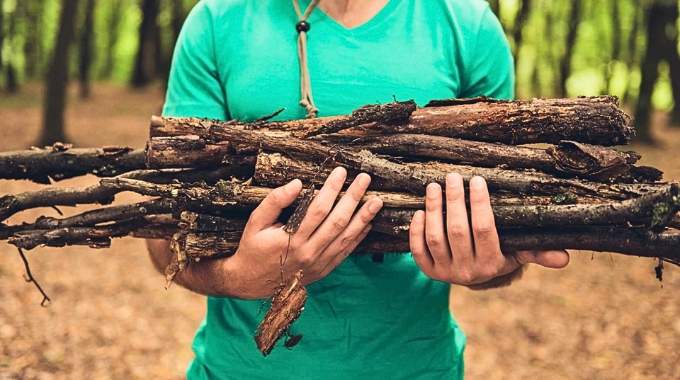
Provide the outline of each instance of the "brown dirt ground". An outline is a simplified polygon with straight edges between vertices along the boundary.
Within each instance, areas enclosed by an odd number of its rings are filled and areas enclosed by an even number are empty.
[[[558,379],[670,379],[680,377],[680,320],[675,315],[680,315],[680,269],[667,268],[663,285],[654,279],[652,260],[574,251],[569,269],[558,271],[531,268],[521,281],[508,288],[475,293],[458,287],[453,290],[452,310],[468,335],[466,362],[468,379],[522,379],[528,377]],[[60,249],[43,248],[29,254],[33,270],[55,302],[47,309],[39,307],[40,296],[31,285],[22,281],[23,268],[16,251],[4,243],[0,244],[0,252],[7,257],[0,262],[0,379],[59,379],[182,378],[185,367],[192,356],[189,343],[204,313],[204,299],[177,287],[165,292],[162,280],[147,259],[143,243],[133,239],[119,239],[111,249],[98,251],[80,247]],[[163,93],[157,89],[135,92],[109,85],[97,85],[91,101],[71,100],[67,114],[70,138],[78,146],[121,145],[143,147],[149,115],[159,112]],[[24,149],[36,140],[40,123],[40,86],[28,86],[20,96],[0,95],[0,150]],[[662,144],[654,148],[635,147],[644,154],[643,162],[665,169],[668,178],[680,179],[680,165],[676,154],[680,149],[680,131],[663,127],[663,115],[659,115],[656,132]],[[1,181],[0,193],[18,192],[39,187],[24,181]],[[49,208],[18,215],[12,222],[32,219],[41,213],[54,213]],[[92,183],[93,177],[62,182],[64,186]]]

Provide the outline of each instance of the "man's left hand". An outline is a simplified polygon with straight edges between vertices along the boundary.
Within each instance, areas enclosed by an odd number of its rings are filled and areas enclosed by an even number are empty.
[[[442,190],[440,184],[432,183],[427,186],[425,199],[426,211],[417,211],[413,217],[410,227],[410,247],[416,262],[425,274],[434,279],[454,284],[470,286],[485,283],[497,277],[506,275],[513,272],[525,264],[533,263],[550,268],[562,268],[568,264],[570,255],[565,251],[519,251],[505,256],[501,251],[499,238],[496,228],[488,190],[485,180],[480,177],[474,177],[470,180],[469,187],[470,218],[468,218],[462,175],[453,173],[446,176],[446,217],[443,212]]]

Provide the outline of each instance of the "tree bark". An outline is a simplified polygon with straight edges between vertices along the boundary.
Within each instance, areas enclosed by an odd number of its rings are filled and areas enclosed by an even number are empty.
[[[90,78],[90,74],[93,58],[93,48],[94,18],[95,0],[86,0],[84,12],[84,18],[82,27],[80,31],[79,62],[79,71],[80,97],[83,99],[89,98],[91,93]]]
[[[495,101],[483,98],[468,100],[450,100],[431,102],[432,106],[414,110],[407,123],[395,123],[393,119],[404,120],[401,108],[392,108],[393,112],[385,123],[374,120],[366,124],[357,123],[353,115],[277,122],[241,123],[235,121],[223,122],[202,119],[153,117],[150,126],[150,137],[194,135],[204,138],[215,137],[211,131],[227,128],[234,129],[253,129],[273,135],[307,137],[330,124],[335,129],[351,126],[341,132],[351,136],[359,136],[404,133],[435,135],[473,140],[510,144],[547,143],[558,143],[563,140],[571,140],[591,144],[609,146],[626,144],[634,133],[628,116],[618,107],[616,97],[597,97],[566,99],[537,99],[525,101]]]
[[[448,162],[483,167],[499,167],[515,169],[535,169],[547,173],[562,176],[573,176],[600,181],[633,178],[631,171],[632,165],[639,159],[639,155],[631,152],[622,152],[603,147],[567,141],[544,148],[518,146],[480,142],[435,136],[408,134],[353,138],[339,135],[326,136],[325,143],[337,143],[357,149],[365,149],[375,153],[397,156],[435,159]],[[659,179],[658,175],[646,180],[655,181]]]
[[[546,174],[499,169],[484,168],[438,163],[419,163],[401,164],[378,157],[367,151],[354,151],[346,149],[324,146],[315,142],[288,137],[273,138],[256,132],[226,128],[216,128],[211,131],[218,141],[227,141],[253,147],[260,147],[266,151],[282,153],[322,164],[318,169],[319,175],[326,168],[333,166],[344,166],[352,170],[365,172],[376,178],[384,189],[399,189],[416,194],[423,194],[427,185],[432,182],[443,184],[446,174],[458,171],[467,181],[473,176],[481,176],[486,179],[492,191],[506,191],[518,194],[535,194],[552,195],[565,193],[614,199],[626,199],[632,195],[638,195],[654,187],[653,185],[633,184],[605,184],[580,180],[555,178]],[[276,176],[290,173],[270,172],[264,174]]]
[[[0,152],[0,179],[26,179],[45,184],[49,184],[51,180],[60,180],[88,174],[92,174],[105,177],[118,175],[127,172],[145,168],[145,151],[124,147],[84,148],[72,148],[68,145],[60,144],[55,144],[42,149],[36,148],[31,150]]]
[[[256,344],[261,353],[265,356],[269,354],[280,337],[299,316],[307,299],[307,292],[305,288],[302,284],[303,273],[301,269],[285,283],[281,284],[279,290],[273,295],[271,306],[261,323],[259,325],[255,337]]]
[[[55,142],[65,140],[64,123],[64,113],[66,104],[69,64],[69,55],[71,43],[74,37],[74,24],[76,12],[78,4],[78,0],[63,0],[59,24],[59,30],[51,61],[46,78],[46,86],[44,102],[43,127],[39,145],[44,146],[49,145]]]

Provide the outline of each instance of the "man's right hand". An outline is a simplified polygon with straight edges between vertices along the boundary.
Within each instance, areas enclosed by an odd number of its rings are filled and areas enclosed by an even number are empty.
[[[370,176],[364,173],[358,175],[339,201],[335,203],[346,179],[347,171],[339,166],[329,176],[320,190],[311,203],[297,231],[291,236],[283,230],[283,225],[276,221],[282,210],[291,205],[302,190],[302,182],[296,180],[273,190],[252,213],[245,228],[237,251],[235,255],[223,261],[225,273],[224,284],[230,289],[226,293],[238,298],[249,299],[263,298],[271,296],[280,282],[281,270],[281,256],[286,256],[284,268],[284,277],[303,269],[305,284],[317,281],[325,277],[347,257],[367,235],[371,228],[370,223],[382,206],[382,201],[376,197],[370,199],[355,212],[371,181]]]

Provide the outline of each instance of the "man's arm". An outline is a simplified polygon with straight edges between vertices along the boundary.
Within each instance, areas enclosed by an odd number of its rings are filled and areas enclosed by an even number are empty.
[[[475,290],[481,290],[506,286],[522,276],[525,264],[534,263],[547,267],[558,268],[568,265],[569,257],[565,251],[525,251],[502,254],[486,183],[481,177],[472,178],[469,185],[469,194],[465,194],[462,177],[453,173],[446,179],[446,199],[443,199],[442,188],[435,183],[427,187],[426,211],[415,213],[410,230],[410,243],[414,258],[423,271],[434,279],[467,286]],[[514,95],[514,64],[508,43],[499,21],[487,5],[475,31],[474,43],[467,51],[462,70],[460,98],[483,96],[500,99],[512,99]],[[469,218],[465,202],[466,196],[470,202]],[[444,205],[447,211],[446,220],[442,214]]]
[[[192,262],[183,270],[177,273],[173,281],[179,285],[192,291],[201,294],[211,296],[235,296],[230,290],[228,280],[230,277],[224,265],[224,259],[218,259],[216,260],[203,260],[199,262]],[[148,239],[146,242],[151,260],[155,268],[162,274],[170,262],[173,254],[170,249],[170,242],[166,240]]]

